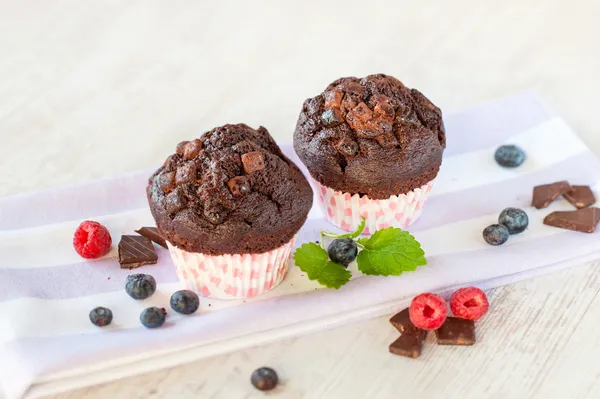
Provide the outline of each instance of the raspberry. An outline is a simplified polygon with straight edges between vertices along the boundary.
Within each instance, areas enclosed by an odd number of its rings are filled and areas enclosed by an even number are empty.
[[[460,289],[453,293],[450,299],[450,306],[453,314],[457,317],[470,320],[477,320],[487,313],[489,307],[489,303],[486,294],[478,288],[474,287],[469,287]]]
[[[73,239],[73,246],[77,253],[84,258],[92,259],[100,257],[109,252],[112,242],[110,234],[106,228],[98,222],[92,221],[83,221],[75,232]]]
[[[435,330],[441,327],[445,322],[448,312],[447,306],[445,300],[438,295],[430,293],[425,293],[418,296],[413,299],[409,308],[409,316],[412,323],[417,327],[426,330]]]

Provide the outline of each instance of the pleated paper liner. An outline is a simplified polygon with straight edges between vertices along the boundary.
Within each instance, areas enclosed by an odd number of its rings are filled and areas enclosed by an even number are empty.
[[[167,242],[169,250],[176,268],[177,275],[187,288],[207,297],[221,299],[238,299],[249,298],[259,295],[272,289],[282,282],[287,274],[290,257],[296,239],[296,235],[292,240],[280,247],[265,253],[255,254],[239,254],[214,256],[184,251]]]
[[[405,229],[417,220],[422,212],[433,185],[433,180],[418,188],[405,194],[395,195],[383,200],[376,200],[356,194],[344,193],[325,186],[311,178],[319,198],[319,202],[327,220],[333,224],[347,231],[355,231],[364,216],[366,219],[366,226],[363,232],[364,235],[372,234],[377,230],[393,227]]]

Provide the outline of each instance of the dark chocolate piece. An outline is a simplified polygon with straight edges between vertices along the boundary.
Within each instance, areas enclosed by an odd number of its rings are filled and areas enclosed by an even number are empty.
[[[547,207],[559,196],[571,191],[571,187],[567,181],[561,181],[554,183],[545,185],[541,185],[534,188],[533,193],[532,205],[538,209],[542,209]]]
[[[409,328],[404,331],[400,337],[389,346],[389,351],[394,354],[412,358],[417,358],[420,356],[423,342],[426,337],[427,331],[416,328]]]
[[[544,220],[544,224],[555,227],[581,232],[592,233],[595,231],[597,225],[600,221],[600,208],[592,207],[576,210],[577,211],[558,212],[554,212],[548,215]]]
[[[118,248],[119,262],[122,269],[133,269],[144,265],[157,263],[158,258],[151,240],[143,236],[123,235],[119,243]]]
[[[543,185],[538,186],[534,188],[533,194],[532,205],[538,209],[542,209],[548,207],[558,196],[563,195],[570,191],[571,191],[571,187],[567,181],[561,181],[555,183]]]
[[[393,316],[389,321],[400,333],[402,333],[411,328],[416,330],[417,328],[411,321],[409,315],[409,308],[407,308]]]
[[[572,186],[572,190],[564,194],[565,199],[577,208],[579,209],[586,208],[592,205],[597,201],[594,194],[589,186]]]
[[[472,345],[476,342],[475,335],[475,328],[474,321],[452,317],[448,317],[442,327],[435,331],[437,339],[437,343],[440,345]]]
[[[155,243],[165,248],[168,248],[166,242],[165,238],[161,235],[156,227],[143,227],[135,231],[140,235],[149,239]]]

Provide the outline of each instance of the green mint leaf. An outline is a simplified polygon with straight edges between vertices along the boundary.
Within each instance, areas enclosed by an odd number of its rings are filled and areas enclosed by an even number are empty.
[[[301,270],[305,272],[310,280],[316,280],[322,285],[331,288],[338,289],[350,280],[351,274],[348,270],[341,265],[333,262],[329,260],[327,252],[317,244],[311,242],[304,244],[294,252],[294,259],[295,263]]]
[[[418,266],[426,265],[426,260],[420,244],[411,234],[398,228],[391,227],[386,229],[377,231],[370,237],[366,238],[362,238],[356,241],[364,247],[359,253],[357,258],[358,268],[362,273],[369,275],[377,275],[386,276],[391,275],[396,276],[406,271],[415,271]]]
[[[349,238],[353,239],[359,236],[363,231],[366,225],[366,218],[362,217],[360,222],[355,231],[351,233],[337,234],[332,233],[328,232],[322,232],[323,235],[327,237],[336,239],[339,238]]]

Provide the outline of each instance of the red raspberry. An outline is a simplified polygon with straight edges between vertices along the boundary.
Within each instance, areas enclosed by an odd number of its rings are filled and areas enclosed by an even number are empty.
[[[409,316],[412,323],[417,327],[426,330],[435,330],[441,327],[445,322],[448,312],[447,305],[444,299],[438,295],[430,293],[425,293],[418,296],[413,299],[409,308]]]
[[[109,252],[112,242],[110,234],[106,228],[98,222],[92,221],[83,221],[75,232],[73,239],[73,244],[74,248],[79,255],[85,258],[92,259],[100,257]]]
[[[486,294],[478,288],[474,287],[469,287],[460,289],[453,293],[450,299],[450,305],[452,312],[456,317],[471,320],[477,320],[487,313],[489,307],[489,303]]]

